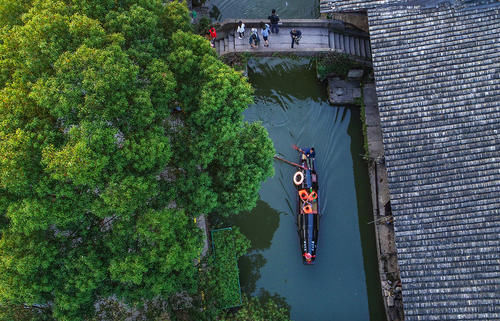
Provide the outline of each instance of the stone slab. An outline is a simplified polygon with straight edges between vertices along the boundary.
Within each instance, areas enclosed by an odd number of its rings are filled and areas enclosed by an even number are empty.
[[[363,77],[364,71],[361,69],[352,69],[348,71],[347,79],[352,80],[359,80]]]
[[[370,157],[377,158],[383,157],[384,153],[382,138],[382,133],[380,127],[376,126],[369,126],[371,127],[367,127],[368,143]]]
[[[328,90],[329,100],[331,104],[335,105],[352,104],[356,104],[356,98],[361,98],[361,90],[359,81],[351,81],[341,80],[338,78],[328,78]]]

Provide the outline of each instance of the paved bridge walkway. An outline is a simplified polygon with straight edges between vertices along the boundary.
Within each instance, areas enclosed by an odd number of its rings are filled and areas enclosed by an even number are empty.
[[[341,52],[364,59],[371,60],[371,50],[368,34],[357,29],[349,27],[340,21],[334,20],[308,19],[297,19],[281,20],[280,29],[278,34],[270,34],[269,41],[269,47],[264,47],[264,42],[261,33],[260,22],[270,23],[266,20],[247,20],[242,20],[245,24],[245,37],[239,40],[236,31],[238,20],[225,20],[218,29],[218,36],[215,43],[217,53],[220,55],[236,52],[240,53],[244,52],[263,53],[304,53],[327,52],[334,51]],[[259,36],[261,40],[259,48],[252,49],[249,44],[249,37],[253,27],[257,28]],[[294,27],[302,32],[302,38],[299,46],[295,45],[293,50],[291,46],[290,30]]]

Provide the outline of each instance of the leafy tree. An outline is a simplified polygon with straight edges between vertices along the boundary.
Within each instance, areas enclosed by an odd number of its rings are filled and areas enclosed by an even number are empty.
[[[260,183],[271,174],[273,147],[264,129],[258,124],[247,125],[243,122],[241,113],[252,100],[252,89],[243,76],[223,64],[205,39],[193,34],[186,5],[177,1],[165,3],[160,0],[68,0],[22,1],[0,0],[0,202],[0,317],[17,316],[21,319],[54,318],[58,320],[82,320],[93,316],[96,302],[112,297],[134,306],[155,298],[167,299],[180,291],[192,294],[198,290],[198,268],[193,264],[201,253],[201,233],[193,222],[193,216],[217,210],[228,214],[254,206]]]
[[[281,306],[278,301],[275,300],[271,297],[266,300],[262,300],[257,297],[252,297],[250,298],[244,297],[244,302],[241,308],[236,313],[228,312],[218,320],[225,321],[266,321],[270,320],[277,321],[290,321],[289,312],[286,307]]]
[[[27,12],[30,6],[31,6],[32,0],[0,0],[0,28],[5,27],[11,27],[22,23],[21,16],[23,13]]]

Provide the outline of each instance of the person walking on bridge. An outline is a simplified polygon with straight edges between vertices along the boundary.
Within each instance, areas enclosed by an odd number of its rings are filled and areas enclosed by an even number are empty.
[[[291,44],[291,48],[294,48],[294,44],[300,45],[299,44],[299,42],[302,36],[302,35],[301,31],[296,29],[297,28],[293,28],[290,32],[291,38],[292,40]]]
[[[263,24],[265,23],[261,22],[261,33],[264,40],[264,45],[265,47],[269,47],[268,37],[269,37],[270,28],[268,24]]]
[[[277,14],[276,16],[276,10],[274,9],[272,9],[272,14],[267,18],[270,20],[271,26],[271,33],[275,33],[278,34],[279,32],[278,23],[280,19],[279,18]]]

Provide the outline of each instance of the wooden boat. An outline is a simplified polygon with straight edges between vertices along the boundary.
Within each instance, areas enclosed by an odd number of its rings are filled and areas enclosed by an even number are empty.
[[[320,211],[318,177],[316,170],[316,165],[315,154],[311,157],[306,156],[306,153],[299,148],[295,148],[300,152],[300,167],[297,167],[298,171],[294,175],[293,180],[297,190],[297,219],[298,231],[303,262],[305,264],[314,264],[316,257],[319,229]]]

